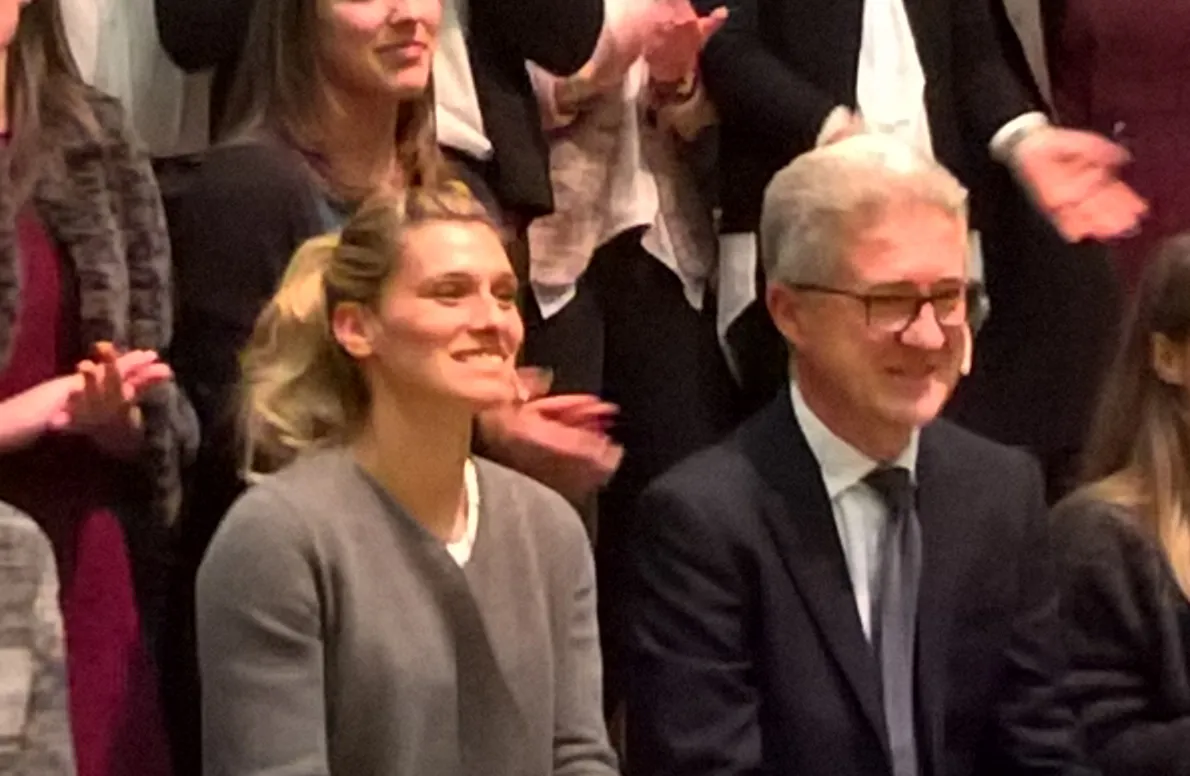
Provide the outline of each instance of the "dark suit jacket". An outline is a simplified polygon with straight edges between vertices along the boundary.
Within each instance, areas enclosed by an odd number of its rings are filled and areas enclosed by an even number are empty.
[[[685,462],[652,485],[644,496],[633,546],[627,760],[636,773],[711,776],[762,774],[806,776],[882,776],[891,772],[874,660],[862,630],[833,514],[818,466],[797,423],[785,392],[724,442]],[[1078,754],[1070,711],[1059,705],[1061,647],[1041,482],[1031,459],[940,421],[922,431],[917,471],[924,554],[918,633],[918,736],[924,775],[955,776],[1076,773]]]
[[[548,155],[537,104],[524,64],[527,59],[558,75],[575,73],[592,54],[603,24],[602,0],[478,0],[471,3],[468,45],[472,69],[486,131],[494,147],[494,157],[488,165],[478,166],[504,209],[523,219],[548,213],[552,208]],[[180,67],[192,71],[216,67],[216,83],[212,113],[219,113],[244,46],[252,3],[248,0],[154,0],[162,45]]]
[[[1027,446],[1043,454],[1080,445],[1105,349],[1114,330],[1119,302],[1111,267],[1099,246],[1068,246],[1034,208],[1003,166],[992,162],[987,144],[1000,126],[1021,113],[1045,108],[1002,0],[904,0],[926,80],[925,99],[935,154],[972,191],[972,221],[982,231],[987,284],[993,312],[979,339],[973,376],[964,382],[947,413],[965,425],[1005,443]],[[862,33],[863,0],[694,0],[702,12],[725,4],[732,10],[727,23],[708,43],[701,62],[706,85],[722,116],[719,189],[724,232],[748,232],[757,229],[765,186],[777,170],[813,146],[826,116],[835,105],[856,106],[855,84]],[[746,390],[759,405],[785,380],[784,347],[760,306],[754,306],[732,338],[739,354]]]
[[[1190,773],[1190,606],[1157,542],[1141,528],[1136,516],[1121,508],[1077,495],[1054,509],[1053,531],[1063,615],[1062,628],[1070,658],[1072,698],[1086,732],[1089,753],[1106,776],[1183,776]]]

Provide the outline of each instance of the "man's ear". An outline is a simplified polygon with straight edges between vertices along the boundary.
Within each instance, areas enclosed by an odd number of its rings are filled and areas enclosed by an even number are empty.
[[[804,333],[801,322],[801,302],[796,291],[781,282],[771,281],[766,284],[765,301],[770,317],[775,326],[789,345],[796,350],[804,337]]]
[[[374,354],[377,329],[375,318],[371,311],[359,303],[347,302],[336,305],[332,314],[331,325],[335,338],[347,353],[357,359],[364,359]]]

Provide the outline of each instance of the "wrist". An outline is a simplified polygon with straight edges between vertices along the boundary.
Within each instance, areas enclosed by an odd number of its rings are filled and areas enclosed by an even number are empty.
[[[1053,128],[1043,113],[1026,113],[1008,122],[996,132],[989,144],[993,157],[1005,164],[1015,166],[1019,152],[1028,142],[1044,134]]]
[[[134,405],[127,414],[110,422],[87,430],[86,435],[96,447],[112,457],[126,460],[135,457],[140,451],[144,442],[143,429],[143,416],[140,408]]]
[[[649,83],[650,96],[655,105],[667,105],[683,103],[692,98],[700,85],[699,71],[695,67],[677,80],[666,81],[651,79]]]

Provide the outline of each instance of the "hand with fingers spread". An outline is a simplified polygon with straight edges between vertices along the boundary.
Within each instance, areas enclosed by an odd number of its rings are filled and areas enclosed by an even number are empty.
[[[657,83],[677,83],[690,78],[695,71],[702,51],[708,39],[723,26],[728,17],[728,9],[724,7],[717,8],[707,16],[700,18],[688,0],[658,0],[643,51],[651,77]]]
[[[550,380],[546,373],[532,368],[518,371],[520,400],[481,413],[479,421],[482,438],[496,459],[548,485],[575,503],[582,502],[606,483],[618,468],[624,450],[609,437],[608,430],[618,408],[592,395],[584,394],[546,395]]]
[[[131,454],[139,447],[141,427],[140,399],[148,389],[172,378],[172,370],[152,351],[132,351],[121,355],[111,343],[101,343],[96,346],[94,359],[81,362],[74,377],[75,383],[62,411],[51,420],[51,428],[87,436],[102,449],[115,455],[124,456]]]
[[[1148,209],[1147,205],[1119,176],[1119,171],[1129,160],[1129,153],[1116,143],[1093,133],[1045,126],[1030,132],[1013,150],[1013,166],[1041,209],[1045,212],[1065,239],[1073,243],[1087,238],[1104,240],[1126,236],[1134,232]]]

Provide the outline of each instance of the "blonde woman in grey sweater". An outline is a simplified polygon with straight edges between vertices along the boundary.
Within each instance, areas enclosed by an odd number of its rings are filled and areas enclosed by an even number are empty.
[[[584,529],[566,500],[524,476],[470,455],[475,414],[518,391],[515,357],[524,333],[515,303],[516,281],[496,230],[472,199],[452,189],[412,192],[365,204],[339,235],[314,239],[297,252],[279,291],[262,315],[245,358],[245,425],[253,464],[281,470],[262,479],[236,504],[223,522],[199,571],[197,600],[204,731],[206,776],[413,776],[614,775],[617,771],[602,719],[593,565]],[[559,400],[558,413],[580,411]]]

